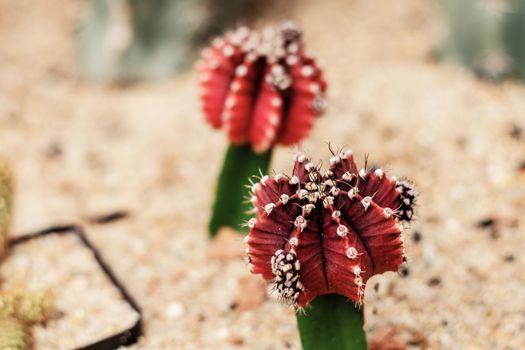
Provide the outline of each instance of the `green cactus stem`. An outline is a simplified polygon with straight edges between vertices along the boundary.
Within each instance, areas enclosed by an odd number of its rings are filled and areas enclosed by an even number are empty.
[[[25,326],[20,322],[18,320],[9,318],[10,319],[0,319],[0,349],[5,350],[24,350],[29,348],[30,337],[28,332]]]
[[[0,159],[0,260],[4,255],[6,250],[7,244],[7,237],[10,224],[11,213],[12,209],[13,201],[13,184],[12,177],[10,169],[8,165],[4,160]]]
[[[219,229],[224,226],[230,227],[242,231],[248,231],[241,228],[242,224],[247,221],[250,217],[247,213],[253,206],[245,200],[246,191],[245,186],[249,184],[249,178],[255,174],[266,173],[268,170],[271,157],[271,150],[262,154],[255,153],[250,145],[238,146],[230,145],[228,149],[223,163],[223,167],[218,181],[215,200],[212,211],[212,216],[209,225],[209,232],[212,237],[216,235]]]
[[[364,322],[362,309],[356,306],[353,302],[342,296],[334,294],[318,296],[304,311],[297,314],[297,322],[301,338],[302,345],[304,350],[367,350],[366,336],[363,328]]]

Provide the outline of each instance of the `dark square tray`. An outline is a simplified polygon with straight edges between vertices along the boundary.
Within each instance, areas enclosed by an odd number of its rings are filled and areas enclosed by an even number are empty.
[[[76,236],[84,247],[91,251],[97,264],[113,285],[118,291],[124,300],[139,316],[138,320],[129,328],[123,331],[103,339],[97,340],[90,344],[73,350],[115,350],[123,346],[128,346],[136,343],[142,335],[142,313],[140,308],[133,298],[119,280],[94,246],[87,238],[82,227],[75,225],[64,225],[62,226],[56,226],[36,232],[16,237],[9,241],[9,245],[13,248],[31,240],[34,240],[51,235],[72,235]]]

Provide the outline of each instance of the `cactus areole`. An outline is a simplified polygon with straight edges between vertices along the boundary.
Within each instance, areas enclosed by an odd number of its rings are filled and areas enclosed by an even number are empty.
[[[264,153],[278,143],[285,145],[296,144],[308,134],[316,117],[322,114],[325,108],[325,94],[327,86],[321,71],[313,58],[306,55],[303,47],[301,31],[291,22],[286,22],[278,28],[266,28],[259,32],[242,27],[214,40],[210,48],[205,49],[198,65],[200,80],[202,105],[206,119],[214,128],[224,128],[232,145],[242,145],[249,144],[256,153]]]
[[[248,246],[246,253],[253,273],[259,274],[274,284],[274,288],[282,301],[297,308],[302,308],[318,296],[326,294],[339,294],[359,304],[363,302],[366,282],[371,276],[388,271],[396,271],[405,260],[402,237],[403,223],[412,220],[415,192],[411,182],[389,178],[382,169],[357,168],[351,152],[343,151],[331,157],[329,168],[323,171],[303,154],[296,155],[292,176],[278,174],[272,177],[264,176],[252,188],[252,200],[257,216],[248,221],[249,234],[245,239]]]

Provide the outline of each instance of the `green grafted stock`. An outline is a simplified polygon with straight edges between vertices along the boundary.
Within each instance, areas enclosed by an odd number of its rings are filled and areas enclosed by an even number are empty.
[[[250,218],[246,212],[253,208],[251,204],[246,202],[245,198],[248,194],[248,190],[245,186],[249,183],[249,178],[260,173],[267,173],[271,157],[271,150],[259,155],[253,151],[250,145],[240,146],[229,145],[224,161],[222,170],[218,180],[215,201],[213,205],[211,220],[209,224],[209,231],[211,238],[216,235],[220,227],[227,226],[242,231],[240,225]]]
[[[362,310],[355,307],[354,303],[343,296],[333,294],[318,296],[305,310],[307,314],[297,314],[297,322],[301,338],[302,345],[304,350],[367,350],[366,336],[363,327],[364,323]]]

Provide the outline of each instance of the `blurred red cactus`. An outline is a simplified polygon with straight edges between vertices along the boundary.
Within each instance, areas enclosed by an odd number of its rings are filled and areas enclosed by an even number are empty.
[[[411,206],[415,198],[415,191],[409,182],[387,177],[382,169],[358,169],[350,151],[343,151],[331,158],[329,169],[323,172],[302,153],[297,156],[291,178],[281,173],[273,177],[264,176],[252,188],[253,196],[251,200],[255,208],[256,216],[247,222],[251,232],[246,236],[247,250],[247,259],[252,265],[252,271],[273,282],[276,290],[283,301],[296,307],[302,307],[319,295],[328,294],[339,294],[359,303],[363,301],[365,285],[370,276],[388,271],[396,271],[405,260],[401,235],[408,210],[412,218],[413,207],[408,205],[406,194],[410,190]]]
[[[231,143],[236,145],[251,144],[255,152],[263,153],[278,143],[288,145],[297,143],[308,134],[316,116],[321,115],[325,108],[325,94],[327,86],[321,71],[313,58],[307,56],[304,52],[301,31],[293,24],[287,21],[279,29],[267,28],[259,32],[249,30],[243,27],[214,40],[210,48],[204,50],[199,65],[202,105],[206,119],[214,128],[224,128]]]

